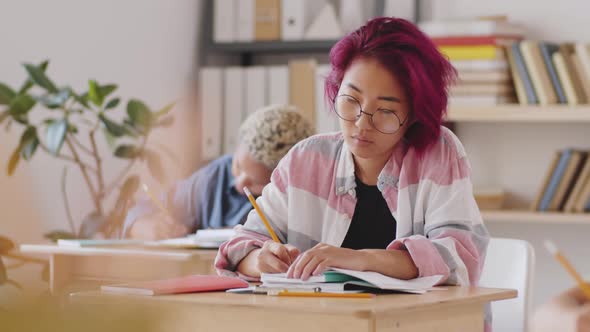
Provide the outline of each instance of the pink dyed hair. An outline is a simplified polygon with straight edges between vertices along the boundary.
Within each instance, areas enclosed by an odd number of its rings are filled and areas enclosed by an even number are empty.
[[[346,71],[354,60],[360,58],[374,58],[392,74],[396,77],[405,90],[405,94],[415,121],[407,131],[405,137],[416,150],[420,156],[434,143],[439,139],[442,120],[447,108],[448,92],[448,87],[456,79],[456,71],[449,62],[437,49],[433,42],[413,24],[405,20],[391,17],[379,17],[371,20],[365,25],[345,36],[333,46],[330,52],[331,71],[325,82],[325,97],[333,111],[334,101]]]

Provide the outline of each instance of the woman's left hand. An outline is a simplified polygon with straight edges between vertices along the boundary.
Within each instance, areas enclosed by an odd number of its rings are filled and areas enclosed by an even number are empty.
[[[291,265],[287,272],[288,278],[299,278],[306,281],[311,276],[319,275],[324,272],[327,268],[332,267],[359,270],[363,270],[363,266],[364,260],[360,251],[351,249],[337,247],[320,243],[297,257],[297,258]]]

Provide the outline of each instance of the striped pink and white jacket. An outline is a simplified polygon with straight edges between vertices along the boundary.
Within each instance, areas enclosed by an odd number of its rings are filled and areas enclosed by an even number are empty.
[[[443,127],[439,141],[420,159],[416,154],[415,150],[400,142],[378,177],[378,187],[386,201],[397,223],[395,239],[386,249],[391,250],[407,250],[418,268],[419,276],[444,275],[443,283],[453,285],[477,285],[483,265],[489,236],[473,196],[469,164],[462,144],[451,131]],[[340,133],[313,136],[297,144],[281,161],[273,173],[270,184],[265,187],[257,202],[268,218],[281,241],[295,246],[303,252],[320,242],[339,247],[346,236],[356,206],[354,164],[352,156]],[[215,263],[218,274],[235,275],[236,266],[251,251],[261,246],[271,238],[254,210],[249,213],[246,223],[242,226],[235,226],[238,234],[220,247]]]

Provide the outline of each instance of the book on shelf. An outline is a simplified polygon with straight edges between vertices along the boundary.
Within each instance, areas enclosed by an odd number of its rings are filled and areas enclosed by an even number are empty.
[[[506,54],[509,65],[511,76],[515,91],[517,99],[520,105],[528,105],[527,93],[525,89],[524,83],[518,68],[517,65],[514,53],[512,49],[511,45],[506,45],[505,50]]]
[[[539,211],[549,211],[551,205],[559,184],[562,178],[568,163],[572,155],[573,149],[565,149],[561,154],[560,158],[556,167],[551,177],[547,187],[543,195],[543,197],[539,206]]]
[[[590,158],[586,157],[586,158],[580,171],[570,194],[567,199],[566,203],[564,207],[564,212],[572,213],[577,212],[583,212],[581,211],[577,211],[576,207],[577,199],[581,196],[586,184],[590,178]]]
[[[539,104],[543,105],[554,104],[557,102],[557,96],[551,84],[547,70],[541,55],[538,42],[526,40],[519,43],[520,48],[526,67],[531,79],[533,87],[538,98]]]
[[[425,33],[432,37],[466,36],[496,35],[520,37],[524,35],[526,31],[522,26],[511,22],[500,20],[463,19],[465,20],[451,20],[429,21],[423,22],[419,24],[420,29]]]
[[[573,43],[562,43],[559,47],[559,52],[563,58],[564,64],[571,80],[571,84],[573,87],[579,104],[584,104],[588,102],[588,96],[585,91],[583,87],[582,77],[576,65],[575,56],[575,49]]]
[[[520,48],[519,43],[516,42],[511,45],[510,50],[512,54],[518,75],[522,82],[526,96],[527,104],[538,104],[538,97],[533,85],[532,81]]]
[[[462,36],[447,36],[435,37],[431,38],[434,43],[438,46],[486,46],[490,45],[501,46],[506,45],[512,42],[522,39],[520,36],[513,36],[491,35],[480,35],[468,36],[464,35]]]
[[[574,208],[574,212],[581,212],[590,211],[590,207],[588,205],[590,202],[590,176],[589,176],[585,179],[585,183],[583,184],[583,188],[576,200]]]
[[[530,210],[532,211],[536,211],[540,209],[540,205],[544,195],[546,191],[552,176],[561,158],[561,151],[556,151],[546,172],[541,186],[537,193],[536,197],[531,205]]]
[[[508,83],[511,81],[511,77],[510,72],[506,69],[499,70],[487,70],[483,71],[467,70],[458,70],[458,75],[459,83],[467,84],[476,83]]]
[[[569,158],[565,167],[562,175],[558,183],[554,194],[550,202],[548,209],[550,211],[558,211],[562,210],[567,194],[571,191],[572,185],[575,182],[576,176],[579,171],[580,164],[584,161],[585,155],[582,151],[572,150]]]
[[[441,53],[445,55],[451,60],[472,60],[489,59],[491,60],[504,59],[505,57],[504,53],[501,47],[494,45],[485,45],[465,46],[446,45],[442,46],[437,47]]]
[[[469,84],[461,82],[455,85],[451,86],[450,90],[450,94],[454,96],[465,95],[481,95],[483,94],[488,95],[507,96],[511,96],[514,92],[513,86],[510,82],[500,83],[487,83]]]
[[[557,71],[553,61],[552,60],[553,54],[559,52],[559,46],[554,43],[543,42],[539,42],[539,46],[540,52],[542,56],[543,62],[546,68],[549,75],[550,80],[556,94],[558,103],[564,104],[568,103],[561,83],[557,74]]]
[[[500,59],[492,60],[488,59],[482,60],[451,60],[450,61],[454,68],[459,71],[486,71],[501,70],[509,68],[507,61],[504,59]]]
[[[563,92],[568,105],[577,105],[581,103],[580,98],[574,86],[572,75],[569,68],[565,62],[564,55],[559,52],[557,52],[552,55],[552,60],[560,83],[563,88]]]

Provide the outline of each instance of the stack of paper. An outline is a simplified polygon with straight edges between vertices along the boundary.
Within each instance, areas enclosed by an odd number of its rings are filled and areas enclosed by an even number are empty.
[[[350,290],[362,290],[370,292],[392,291],[421,294],[431,289],[440,282],[443,276],[438,275],[407,280],[402,280],[386,276],[376,272],[366,271],[356,271],[336,268],[332,268],[320,276],[314,276],[305,281],[298,279],[287,278],[286,273],[270,274],[263,273],[261,277],[262,287],[269,289],[273,288],[296,289],[317,289],[323,292],[340,292]]]

